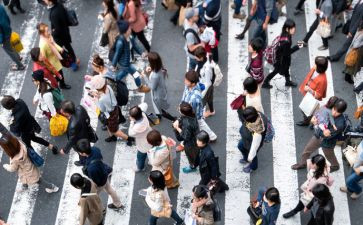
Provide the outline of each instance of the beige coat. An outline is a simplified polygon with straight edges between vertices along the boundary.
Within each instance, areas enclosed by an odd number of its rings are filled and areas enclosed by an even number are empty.
[[[168,168],[169,166],[169,150],[164,140],[160,146],[156,146],[151,149],[148,153],[148,158],[153,170],[158,170],[162,172],[164,174]]]
[[[97,193],[96,184],[91,181],[91,185],[92,185],[90,193],[86,193],[82,194],[78,204],[80,207],[80,225],[84,225],[86,223],[86,219],[87,219],[90,225],[99,225],[103,219],[103,207],[102,202],[98,194]]]
[[[117,24],[117,20],[113,17],[111,13],[109,13],[105,15],[103,23],[103,33],[107,33],[108,35],[109,42],[108,47],[111,48],[115,42],[116,40],[116,38],[119,34],[119,30]]]
[[[27,154],[27,150],[25,145],[21,142],[20,143],[20,152],[10,160],[10,164],[8,167],[4,167],[7,171],[12,172],[17,172],[18,175],[21,183],[24,184],[30,185],[34,184],[38,182],[40,178],[40,174],[39,170],[30,160]]]

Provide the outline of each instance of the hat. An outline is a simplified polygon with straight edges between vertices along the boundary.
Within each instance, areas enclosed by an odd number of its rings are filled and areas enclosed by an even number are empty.
[[[185,19],[189,20],[191,18],[194,16],[199,15],[199,10],[196,8],[190,8],[186,10],[185,15]]]
[[[39,81],[43,81],[44,79],[44,74],[43,70],[37,70],[33,72],[32,76],[34,80]]]
[[[122,34],[126,33],[129,27],[129,23],[127,21],[121,20],[117,22],[117,23],[119,30],[120,34]]]
[[[106,79],[101,75],[97,75],[91,78],[93,79],[90,82],[90,83],[93,88],[98,90],[103,88],[104,87],[106,83]]]

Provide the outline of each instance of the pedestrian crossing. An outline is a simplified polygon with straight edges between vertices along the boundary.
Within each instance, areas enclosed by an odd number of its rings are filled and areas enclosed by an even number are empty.
[[[299,94],[296,89],[286,88],[282,76],[276,76],[271,83],[274,87],[264,95],[270,99],[271,114],[266,114],[271,119],[277,133],[272,144],[266,144],[259,154],[263,154],[269,150],[273,152],[273,159],[269,162],[260,162],[260,167],[269,164],[273,164],[273,170],[268,174],[259,174],[259,169],[250,175],[242,172],[242,165],[238,162],[242,155],[236,147],[240,138],[239,131],[240,125],[236,111],[231,110],[229,103],[239,95],[243,90],[242,82],[246,75],[244,71],[248,61],[248,33],[243,41],[237,41],[234,37],[243,27],[245,23],[232,18],[233,12],[230,6],[233,1],[229,1],[227,5],[222,2],[223,12],[228,13],[228,20],[223,20],[223,26],[228,26],[228,35],[221,36],[228,45],[228,56],[220,60],[227,66],[220,66],[225,76],[226,91],[223,91],[226,101],[222,103],[218,101],[217,104],[223,104],[226,108],[226,114],[219,113],[207,120],[217,120],[222,117],[226,117],[227,121],[218,135],[226,134],[225,149],[214,149],[221,160],[225,160],[226,168],[221,167],[230,190],[220,197],[224,199],[223,213],[224,217],[220,224],[232,225],[239,224],[249,224],[249,218],[246,212],[251,197],[256,193],[257,189],[250,189],[256,176],[273,176],[273,183],[261,183],[261,185],[274,186],[280,190],[282,203],[278,224],[306,224],[307,216],[297,216],[288,220],[282,219],[282,214],[294,207],[298,200],[299,186],[303,181],[298,173],[289,168],[300,158],[298,150],[303,148],[305,144],[297,137],[302,128],[293,126],[300,116],[296,114],[299,102],[294,101]],[[50,202],[38,202],[39,195],[46,195],[45,191],[41,192],[38,186],[24,192],[16,192],[15,189],[20,187],[20,182],[16,183],[14,189],[2,193],[12,196],[12,203],[8,206],[0,203],[0,216],[8,220],[9,224],[14,225],[33,224],[34,209],[39,209],[36,204],[44,204],[44,208],[40,207],[46,214],[48,210],[53,210],[54,217],[43,223],[60,225],[77,224],[79,214],[78,205],[79,191],[70,185],[69,178],[75,172],[81,173],[81,168],[74,165],[74,161],[78,160],[78,155],[71,151],[67,162],[66,156],[62,159],[66,169],[62,183],[56,183],[61,189]],[[147,224],[149,210],[146,205],[142,208],[132,209],[136,201],[140,201],[140,196],[134,195],[139,190],[147,186],[140,186],[135,181],[140,174],[135,174],[133,170],[136,156],[136,148],[126,146],[124,141],[119,141],[115,144],[104,144],[101,138],[95,146],[104,146],[103,153],[110,156],[113,169],[111,184],[120,197],[125,209],[120,211],[107,210],[105,224],[115,225],[138,224],[136,217],[145,216],[143,224]],[[199,173],[184,174],[181,169],[188,164],[185,154],[181,153],[174,162],[174,171],[178,171],[178,176],[181,186],[176,190],[171,190],[173,204],[181,216],[190,208],[191,188],[199,182]],[[344,185],[345,175],[343,169],[333,173],[335,182],[332,189],[336,208],[334,225],[357,224],[363,219],[361,214],[350,214],[350,204],[360,205],[363,200],[357,200],[356,204],[348,200],[347,195],[340,192],[339,187]],[[37,2],[32,0],[26,22],[21,27],[21,34],[24,47],[22,55],[29,66],[30,62],[29,51],[36,44],[37,34],[35,26],[47,12]],[[23,85],[26,75],[30,76],[30,70],[8,72],[2,85],[1,95],[9,94],[15,97],[23,97],[24,89],[29,89],[29,85]],[[158,40],[159,35],[166,35],[153,32],[154,27],[159,25],[159,21],[154,22],[156,7],[160,7],[160,1],[150,0],[144,5],[149,15],[150,20],[146,33],[147,38],[150,43]],[[102,22],[98,21],[95,27],[92,42],[91,53],[85,73],[89,74],[91,70],[90,64],[93,53],[99,53],[103,59],[107,59],[107,48],[103,48],[98,45],[102,32]],[[308,52],[310,64],[306,67],[312,66],[315,55],[329,55],[329,50],[324,52],[316,51],[322,40],[314,33],[309,42]],[[130,91],[130,104],[122,109],[126,119],[129,106],[147,101],[145,95]],[[92,126],[97,129],[98,136],[103,137],[96,115],[92,114],[92,110],[86,103],[83,91],[81,91],[81,104],[86,106],[90,115]],[[305,4],[305,17],[307,30],[315,18],[312,14],[315,3],[308,0]],[[278,23],[269,26],[268,38],[271,42],[280,32],[285,18],[281,17]],[[334,95],[334,84],[338,85],[332,75],[341,72],[328,69],[328,96]],[[7,126],[9,122],[9,113],[0,107],[0,121]],[[40,146],[34,145],[38,151],[46,160],[47,165],[53,163],[47,159],[47,150]],[[75,0],[68,4],[79,13],[80,0]],[[340,147],[336,147],[335,152],[340,164],[343,165]],[[131,89],[135,89],[133,81],[129,76],[126,83]],[[0,163],[7,163],[8,159],[0,151]],[[169,225],[171,221],[161,220],[158,224]],[[144,67],[145,62],[141,60],[136,66],[140,68]],[[183,80],[183,72],[179,73],[175,79]],[[41,122],[42,127],[48,126],[43,119],[36,119]],[[111,203],[111,199],[102,197],[104,203]],[[349,101],[352,110],[358,103]],[[3,208],[8,208],[8,215],[2,214]],[[161,132],[173,137],[169,130]],[[51,140],[50,135],[44,135],[44,139]],[[338,91],[343,97],[351,96]],[[52,182],[52,177],[48,175],[46,179]],[[248,14],[248,7],[241,8]],[[172,105],[176,107],[179,103],[173,101]],[[301,80],[306,74],[299,74]],[[296,62],[296,58],[292,60],[292,66]],[[56,207],[46,207],[55,203]],[[168,51],[161,48],[159,52]],[[297,3],[293,0],[291,6]],[[126,125],[122,130],[127,131]],[[38,110],[35,115],[40,115]],[[168,59],[164,58],[165,63]]]

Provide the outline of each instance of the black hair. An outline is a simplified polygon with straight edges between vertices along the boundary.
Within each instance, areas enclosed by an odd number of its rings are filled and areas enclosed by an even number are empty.
[[[40,52],[40,48],[38,47],[34,47],[36,48],[32,48],[30,52],[30,55],[33,62],[38,62],[39,60]]]
[[[189,71],[185,74],[185,78],[190,82],[194,84],[197,84],[199,81],[199,75],[196,71],[192,70],[190,71]]]
[[[315,59],[316,68],[316,72],[320,74],[323,73],[325,73],[328,67],[328,61],[326,57],[324,56],[317,56]]]
[[[192,107],[189,103],[183,101],[179,106],[180,112],[184,115],[189,117],[193,117],[194,119],[195,115],[195,114]]]
[[[245,108],[242,113],[244,119],[248,122],[252,123],[256,121],[258,117],[258,113],[256,109],[252,106],[249,106]]]
[[[266,199],[276,204],[280,204],[281,202],[279,193],[278,189],[274,187],[271,187],[267,189],[265,193]]]
[[[342,99],[340,99],[335,102],[337,103],[335,103],[333,108],[339,113],[344,113],[347,107],[347,103]]]
[[[315,197],[319,200],[319,205],[323,207],[327,204],[330,199],[332,199],[332,196],[329,189],[326,185],[318,183],[312,188],[312,192]]]
[[[208,196],[208,190],[206,186],[202,185],[196,185],[198,186],[194,186],[192,190],[194,194],[195,197],[198,198],[207,198]]]
[[[205,145],[209,143],[210,139],[209,134],[205,131],[203,130],[199,132],[196,137],[197,139],[198,140],[204,144],[205,144]]]
[[[311,158],[311,162],[316,165],[317,169],[314,171],[314,175],[315,179],[317,179],[324,175],[324,173],[326,165],[326,160],[324,156],[320,154],[317,154]]]
[[[295,27],[296,27],[295,21],[289,18],[287,19],[286,20],[282,28],[281,36],[289,36],[289,37],[291,36],[288,31],[289,30]]]
[[[263,49],[264,45],[264,41],[260,38],[255,38],[251,40],[250,44],[253,50],[257,52],[261,51]]]
[[[61,109],[66,113],[68,113],[72,115],[75,113],[75,104],[70,100],[66,100],[62,102],[61,105]]]
[[[150,172],[149,179],[151,180],[153,189],[160,190],[164,190],[166,185],[165,183],[165,179],[163,174],[158,170],[155,170]]]
[[[80,139],[76,144],[76,146],[77,152],[84,153],[88,155],[92,154],[91,153],[91,148],[89,140],[84,138],[85,139]]]
[[[129,115],[137,121],[141,120],[143,118],[142,111],[140,108],[141,107],[135,106],[133,107],[129,110]]]
[[[255,93],[258,89],[258,84],[256,80],[251,77],[247,77],[243,82],[244,89],[250,94],[251,94]]]
[[[83,187],[85,183],[85,179],[82,175],[78,173],[73,173],[70,179],[70,181],[71,185],[76,188],[79,189]]]
[[[149,144],[153,146],[159,146],[162,142],[162,138],[160,132],[156,130],[153,130],[148,133],[146,138]]]
[[[12,110],[15,107],[16,101],[14,97],[9,95],[5,95],[1,100],[1,104],[4,108],[8,110]]]
[[[108,13],[112,13],[111,14],[117,21],[117,13],[115,9],[114,1],[112,0],[103,0],[103,1],[107,7],[107,11],[106,14]]]
[[[339,99],[339,98],[335,96],[331,96],[333,97],[330,97],[328,101],[325,105],[326,108],[331,109],[333,108],[335,104]]]

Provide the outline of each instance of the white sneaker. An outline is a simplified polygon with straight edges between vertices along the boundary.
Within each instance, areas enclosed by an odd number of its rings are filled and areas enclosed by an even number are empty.
[[[357,194],[355,192],[351,194],[351,198],[354,200],[358,199],[363,193],[363,190],[361,193]]]
[[[340,191],[346,193],[348,193],[348,190],[346,186],[342,186],[341,188],[340,186]]]
[[[45,191],[48,193],[54,193],[58,192],[59,188],[58,187],[54,185],[55,186],[51,189],[52,188],[45,188]]]

